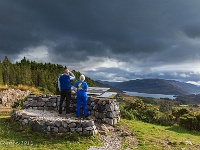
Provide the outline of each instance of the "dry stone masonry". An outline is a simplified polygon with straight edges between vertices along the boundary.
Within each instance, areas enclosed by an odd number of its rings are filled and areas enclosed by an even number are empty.
[[[120,111],[118,102],[114,99],[103,98],[89,97],[88,102],[88,111],[92,119],[79,119],[75,117],[76,105],[76,100],[75,96],[72,96],[70,108],[72,113],[70,116],[66,115],[62,116],[58,116],[57,107],[60,98],[59,95],[29,95],[27,99],[24,103],[24,110],[13,110],[12,116],[15,120],[20,122],[25,125],[30,125],[33,129],[35,131],[46,133],[77,133],[81,135],[87,135],[85,134],[93,135],[98,133],[97,129],[94,122],[100,123],[104,123],[108,124],[112,126],[120,121]]]
[[[112,99],[96,98],[97,97],[93,98],[91,97],[88,102],[88,106],[90,114],[95,117],[97,121],[101,123],[105,123],[111,125],[113,125],[119,122],[120,120],[120,111],[118,102],[114,99]]]
[[[80,135],[93,135],[97,133],[99,133],[98,132],[95,125],[93,120],[79,120],[72,116],[70,118],[64,117],[59,117],[57,113],[54,112],[56,111],[38,110],[29,109],[25,109],[23,110],[13,111],[12,116],[15,120],[20,122],[24,125],[28,125],[32,127],[33,131],[50,134],[51,133],[71,133],[77,133]]]
[[[9,90],[5,90],[1,92],[0,93],[0,104],[4,105],[2,106],[11,107],[13,105],[14,101],[18,100],[27,96],[32,92],[28,90],[27,91],[23,91],[18,89],[7,89]]]

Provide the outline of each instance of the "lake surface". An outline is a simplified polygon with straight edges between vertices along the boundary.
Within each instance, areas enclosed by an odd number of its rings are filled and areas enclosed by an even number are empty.
[[[145,97],[160,98],[167,98],[172,99],[172,100],[176,98],[176,97],[173,96],[175,95],[171,95],[159,94],[155,94],[141,93],[136,92],[124,91],[125,94],[131,96],[136,96]]]

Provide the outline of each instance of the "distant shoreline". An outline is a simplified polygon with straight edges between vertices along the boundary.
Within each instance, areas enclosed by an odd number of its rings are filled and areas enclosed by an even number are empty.
[[[176,97],[175,95],[171,95],[159,94],[154,94],[144,93],[134,92],[128,91],[124,91],[123,90],[124,94],[131,96],[135,96],[146,97],[159,98],[159,99],[162,98],[168,98],[173,100],[177,98]]]

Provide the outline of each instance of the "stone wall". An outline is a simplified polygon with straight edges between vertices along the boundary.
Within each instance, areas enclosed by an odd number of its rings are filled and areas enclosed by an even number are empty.
[[[61,117],[58,116],[57,106],[59,101],[60,97],[59,95],[29,95],[27,99],[23,104],[24,110],[13,110],[12,116],[15,120],[20,122],[23,124],[29,125],[36,131],[47,133],[66,133],[64,132],[73,133],[75,132],[81,135],[89,134],[90,135],[96,134],[98,132],[95,125],[95,122],[108,124],[112,126],[120,121],[120,111],[118,102],[114,99],[103,98],[89,97],[88,100],[88,113],[94,119],[86,120],[80,120],[75,117]],[[72,96],[70,107],[72,113],[75,116],[76,108],[76,100],[75,96]],[[65,105],[63,104],[63,110]],[[38,113],[41,116],[37,116]]]
[[[27,90],[28,91],[24,91],[17,89],[7,89],[9,90],[5,90],[1,92],[0,93],[0,104],[2,104],[4,106],[11,107],[13,105],[14,101],[18,100],[25,97],[30,94],[31,91]]]
[[[109,124],[109,125],[113,125],[119,122],[120,120],[120,114],[119,103],[114,99],[99,98],[93,97],[88,97],[88,113],[92,116],[94,116],[96,121]],[[24,108],[26,109],[28,108],[42,110],[57,110],[57,103],[60,97],[61,96],[55,95],[50,96],[42,95],[39,96],[35,95],[29,95],[28,99],[24,103]],[[73,113],[77,112],[76,111],[76,100],[75,96],[72,96],[70,106],[70,111]],[[64,108],[65,104],[63,104],[63,110],[64,112]]]
[[[110,99],[91,97],[88,101],[88,108],[90,115],[94,116],[98,122],[109,124],[109,125],[113,125],[119,122],[120,120],[120,114],[119,103],[115,100],[117,99]]]
[[[31,108],[29,109],[42,110],[57,110],[57,99],[60,97],[56,95],[32,95],[32,94],[28,96],[27,99],[23,104],[23,108],[26,109]]]
[[[47,112],[46,110],[34,110],[27,109],[23,110],[14,110],[11,117],[20,122],[24,125],[28,125],[33,128],[32,129],[32,130],[37,132],[50,134],[51,133],[61,133],[59,134],[67,133],[71,134],[72,133],[76,133],[80,135],[93,135],[97,133],[99,133],[98,132],[95,125],[93,120],[79,120],[72,117],[73,118],[59,117],[57,116],[53,113],[49,113],[50,111]]]

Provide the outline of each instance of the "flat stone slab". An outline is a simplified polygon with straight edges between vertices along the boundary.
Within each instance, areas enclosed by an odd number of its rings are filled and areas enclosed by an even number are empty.
[[[80,119],[76,117],[75,113],[65,114],[60,114],[62,115],[58,114],[58,112],[57,111],[41,110],[27,109],[23,109],[25,110],[20,110],[20,112],[27,115],[28,116],[32,117],[36,117],[40,119],[50,120],[54,121],[52,120],[64,120],[68,119],[75,120],[80,120]]]

